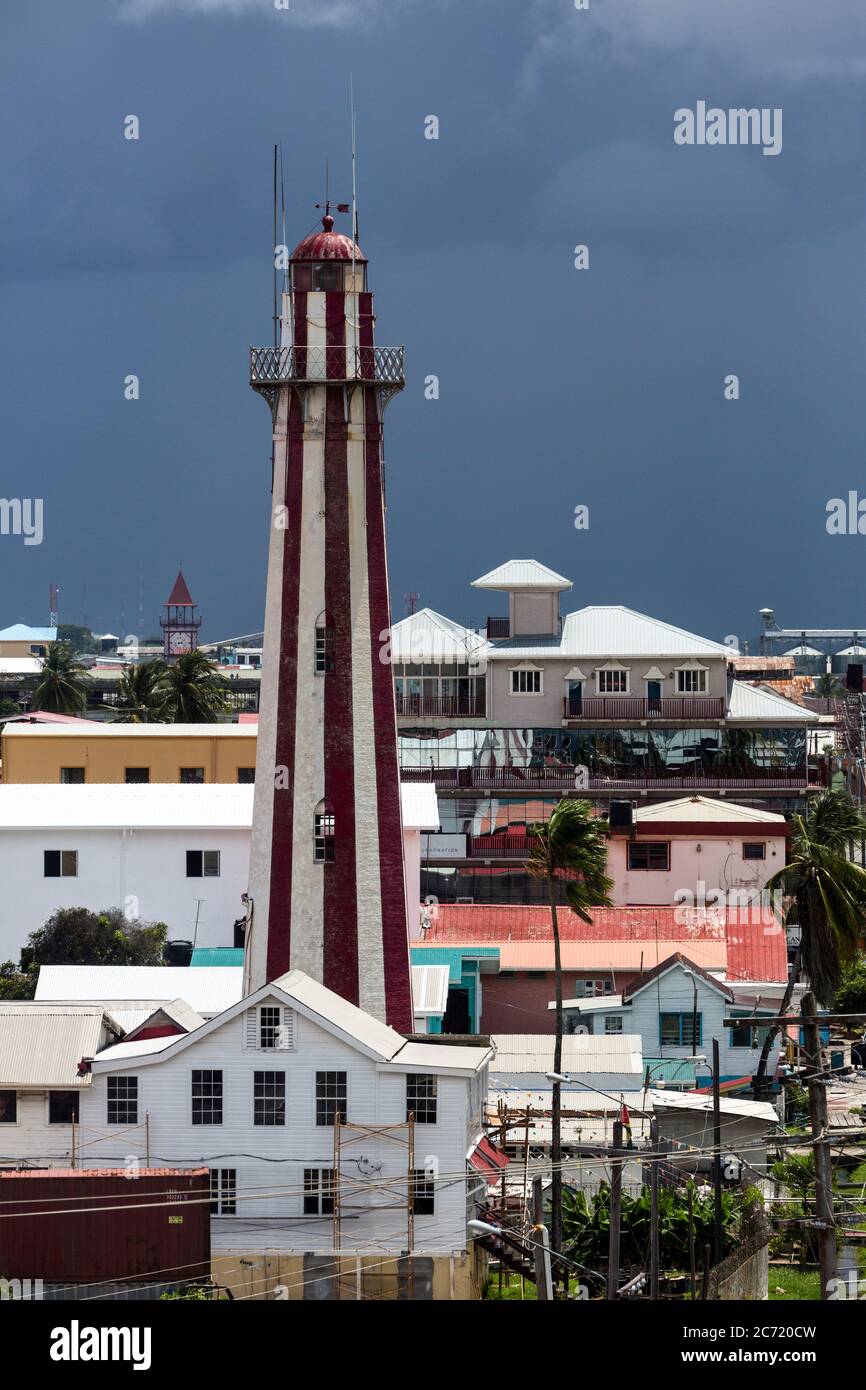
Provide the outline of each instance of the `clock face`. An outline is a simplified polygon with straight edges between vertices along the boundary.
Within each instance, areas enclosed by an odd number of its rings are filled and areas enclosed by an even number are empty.
[[[185,652],[191,650],[191,639],[189,634],[185,632],[172,632],[169,637],[169,651],[176,654]]]

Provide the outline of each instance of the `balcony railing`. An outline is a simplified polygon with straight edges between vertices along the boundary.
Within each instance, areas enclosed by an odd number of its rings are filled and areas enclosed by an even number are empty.
[[[354,381],[359,383],[401,389],[404,383],[404,349],[400,347],[368,347],[295,346],[278,348],[266,347],[250,349],[250,383],[253,388],[273,387],[292,382]]]
[[[696,696],[661,697],[656,699],[626,696],[588,696],[580,698],[566,696],[563,703],[563,717],[568,720],[593,721],[646,720],[650,719],[688,721],[717,720],[725,718],[725,701],[723,697]]]
[[[695,789],[757,790],[799,788],[817,785],[818,775],[815,770],[803,768],[797,770],[755,769],[735,773],[721,772],[666,771],[662,774],[591,776],[578,784],[576,767],[560,765],[556,766],[517,766],[442,768],[401,768],[401,780],[408,782],[431,782],[442,788],[495,788],[537,791],[541,789],[608,791]]]
[[[402,694],[398,693],[396,697],[396,711],[399,716],[422,717],[483,717],[485,713],[485,698],[471,695],[435,696]]]
[[[533,841],[527,834],[498,834],[492,835],[467,836],[467,857],[488,859],[493,858],[513,858],[526,859],[532,851]]]

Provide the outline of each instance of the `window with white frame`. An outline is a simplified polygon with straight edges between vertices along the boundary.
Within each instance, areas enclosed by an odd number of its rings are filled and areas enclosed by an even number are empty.
[[[134,1125],[138,1124],[138,1076],[108,1076],[107,1081],[107,1123]]]
[[[612,994],[612,981],[608,978],[592,978],[582,979],[578,978],[575,982],[575,997],[582,997],[587,998],[602,997]]]
[[[542,670],[535,668],[526,668],[520,667],[511,669],[511,694],[528,695],[541,695],[543,691]]]
[[[44,877],[73,877],[78,875],[78,852],[74,850],[44,850]]]
[[[406,1077],[406,1104],[407,1120],[411,1114],[417,1124],[435,1124],[437,1120],[437,1079],[435,1075],[425,1074],[413,1074]]]
[[[304,1179],[303,1209],[304,1214],[325,1216],[334,1214],[334,1170],[329,1168],[304,1168]]]
[[[628,669],[610,668],[601,668],[596,672],[598,694],[627,694],[629,689],[629,673]]]
[[[186,855],[186,877],[220,877],[220,850],[187,850]]]
[[[341,1118],[341,1122],[345,1122],[347,1109],[347,1073],[342,1071],[316,1071],[316,1126],[332,1126],[338,1113]]]
[[[284,1126],[286,1105],[286,1075],[284,1071],[254,1071],[254,1125],[259,1126]]]
[[[605,1015],[605,1033],[609,1035],[616,1034],[622,1034],[623,1030],[623,1020],[621,1015]]]
[[[236,1215],[236,1169],[224,1168],[210,1169],[210,1211],[212,1215]]]
[[[707,669],[696,667],[686,667],[677,670],[677,692],[684,694],[692,694],[705,693],[707,689]]]
[[[221,1125],[223,1121],[223,1074],[221,1070],[203,1070],[193,1069],[191,1081],[192,1125]]]

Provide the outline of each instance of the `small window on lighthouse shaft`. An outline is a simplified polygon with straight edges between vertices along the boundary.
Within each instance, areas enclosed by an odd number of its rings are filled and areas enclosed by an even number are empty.
[[[321,675],[334,671],[334,633],[333,626],[328,615],[324,612],[317,620],[315,632],[315,674]]]
[[[334,861],[334,848],[335,820],[333,809],[330,803],[322,800],[317,806],[315,811],[314,842],[315,849],[314,854],[315,862],[330,863]]]

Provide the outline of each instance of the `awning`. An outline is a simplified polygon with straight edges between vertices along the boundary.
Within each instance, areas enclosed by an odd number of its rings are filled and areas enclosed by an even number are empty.
[[[469,1163],[491,1184],[498,1181],[509,1162],[508,1158],[487,1138],[483,1137],[469,1156]]]

